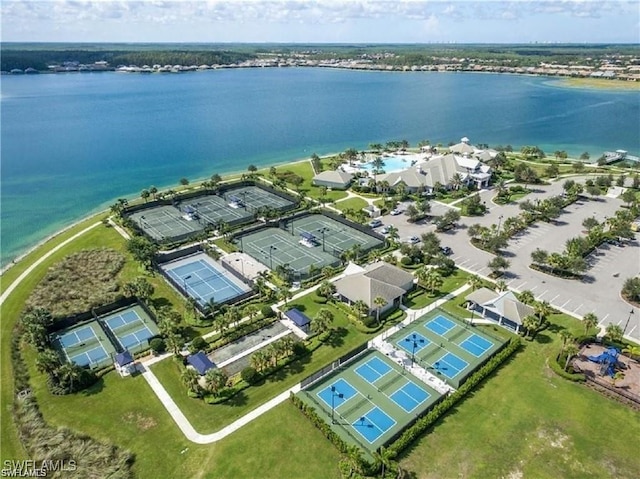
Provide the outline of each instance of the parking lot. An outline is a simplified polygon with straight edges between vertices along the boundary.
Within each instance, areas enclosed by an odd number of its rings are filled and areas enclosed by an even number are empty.
[[[582,221],[589,216],[601,222],[612,216],[623,203],[618,198],[600,197],[596,200],[586,200],[575,203],[566,208],[555,224],[539,222],[528,228],[525,232],[510,240],[505,255],[511,264],[503,278],[511,289],[517,292],[531,290],[538,300],[545,300],[564,312],[580,317],[589,312],[593,312],[599,317],[602,328],[611,323],[621,326],[628,337],[640,341],[640,310],[630,314],[631,306],[620,298],[620,292],[625,280],[638,274],[640,270],[640,252],[637,239],[623,247],[612,245],[604,245],[586,259],[590,266],[583,281],[565,280],[530,269],[531,253],[538,248],[551,252],[560,252],[564,250],[566,240],[583,234]],[[494,256],[472,246],[466,230],[470,225],[477,223],[488,226],[520,213],[517,203],[504,206],[492,204],[494,191],[481,191],[481,200],[488,206],[489,212],[481,217],[462,217],[457,229],[439,234],[442,245],[450,247],[453,251],[451,258],[463,269],[487,277],[491,271],[486,265]],[[383,223],[397,226],[401,240],[430,231],[435,231],[435,227],[428,221],[414,224],[408,223],[406,214],[382,217]],[[523,198],[533,201],[560,194],[563,180],[546,186],[536,186],[536,191]],[[452,206],[431,202],[433,216],[440,215]],[[403,210],[409,205],[400,205]]]

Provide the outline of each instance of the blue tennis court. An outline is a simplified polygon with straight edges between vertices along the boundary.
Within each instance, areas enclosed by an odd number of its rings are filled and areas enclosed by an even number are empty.
[[[80,344],[86,341],[95,338],[97,341],[97,337],[91,326],[87,326],[87,327],[68,332],[61,336],[59,336],[59,340],[61,344],[64,348],[72,347]]]
[[[474,333],[470,337],[466,338],[459,346],[471,354],[477,357],[481,357],[483,354],[494,346],[492,342]]]
[[[101,345],[90,350],[73,356],[69,358],[72,362],[82,367],[87,366],[98,363],[105,359],[109,356],[105,349]]]
[[[345,380],[343,378],[339,378],[338,380],[316,394],[322,399],[329,408],[334,407],[336,408],[357,394],[357,390],[353,387]]]
[[[357,420],[352,423],[352,427],[370,443],[374,442],[387,431],[397,423],[379,408],[375,407]]]
[[[144,343],[145,341],[154,336],[154,335],[145,325],[142,328],[134,332],[127,334],[121,337],[117,336],[118,340],[124,349],[129,349],[136,346]]]
[[[111,317],[105,320],[109,328],[113,331],[124,326],[131,324],[137,321],[143,322],[142,318],[133,310],[129,310],[119,315]]]
[[[379,358],[374,356],[365,363],[362,364],[355,369],[356,373],[368,382],[372,384],[384,376],[392,370],[392,367],[387,364]]]
[[[429,393],[410,381],[389,396],[395,403],[408,413],[410,413],[427,400],[431,396]]]
[[[188,260],[184,259],[163,266],[164,271],[183,289],[202,306],[212,300],[216,303],[222,303],[250,291],[249,287],[241,283],[230,275],[223,267],[219,267],[204,254],[198,254]]]
[[[468,366],[468,363],[452,353],[447,353],[439,359],[433,363],[433,367],[438,371],[449,378],[452,379]]]
[[[441,315],[439,315],[430,321],[425,323],[425,327],[431,331],[439,335],[443,336],[457,326],[455,323]]]
[[[431,342],[430,340],[423,336],[419,333],[410,333],[405,337],[399,340],[398,340],[396,344],[406,351],[411,354],[417,353],[428,346]]]

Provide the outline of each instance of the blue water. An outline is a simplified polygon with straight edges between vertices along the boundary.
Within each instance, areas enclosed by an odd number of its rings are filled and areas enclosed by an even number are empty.
[[[389,173],[406,169],[411,166],[411,159],[409,159],[405,156],[390,156],[386,157],[382,157],[384,164],[381,169],[386,173]],[[368,162],[363,164],[359,165],[359,169],[370,172],[374,172],[375,168],[372,162]]]
[[[640,154],[640,109],[638,93],[560,88],[543,78],[479,74],[358,72],[342,70],[300,69],[219,70],[186,74],[144,75],[110,73],[40,75],[1,78],[1,259],[2,264],[72,221],[110,205],[117,197],[138,195],[142,188],[176,186],[182,177],[194,179],[245,169],[250,164],[269,165],[350,148],[365,149],[370,143],[406,139],[413,144],[423,139],[446,144],[467,135],[473,143],[535,145],[550,153],[561,148],[575,155],[585,151],[599,156],[602,151],[620,148]]]

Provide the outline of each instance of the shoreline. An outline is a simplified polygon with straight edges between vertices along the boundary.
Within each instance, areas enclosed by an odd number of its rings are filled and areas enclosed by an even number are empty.
[[[34,245],[30,247],[24,252],[13,258],[8,260],[8,263],[0,268],[0,277],[23,260],[29,255],[48,242],[78,225],[95,217],[109,213],[109,209],[102,209],[94,213],[90,213],[76,220],[59,230],[51,234],[39,241]],[[287,165],[291,165],[300,163],[310,161],[310,157],[305,159],[298,159],[275,164],[267,165],[257,169],[267,169],[271,167],[277,167]],[[221,174],[223,182],[231,180],[235,176],[245,174],[245,170]],[[211,177],[203,177],[193,180],[193,183],[198,185]],[[140,196],[132,197],[123,196],[128,200],[137,200]],[[323,155],[321,158],[333,156],[338,153],[332,153],[327,155]],[[169,186],[159,188],[159,192],[171,187],[167,187]],[[117,201],[116,197],[109,202]]]

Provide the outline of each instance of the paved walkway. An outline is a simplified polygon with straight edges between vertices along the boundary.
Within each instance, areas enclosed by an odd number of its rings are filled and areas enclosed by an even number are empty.
[[[9,296],[28,275],[38,266],[49,257],[68,244],[92,229],[102,224],[102,222],[96,222],[67,239],[59,244],[43,255],[30,266],[21,274],[16,279],[2,294],[0,297],[0,305],[2,305]]]
[[[237,430],[288,399],[291,393],[297,393],[300,389],[299,383],[280,394],[269,401],[256,408],[232,423],[213,433],[207,434],[201,434],[197,432],[189,421],[179,408],[152,371],[143,365],[138,366],[144,378],[157,396],[187,439],[198,444],[208,444],[219,441],[223,439]]]

